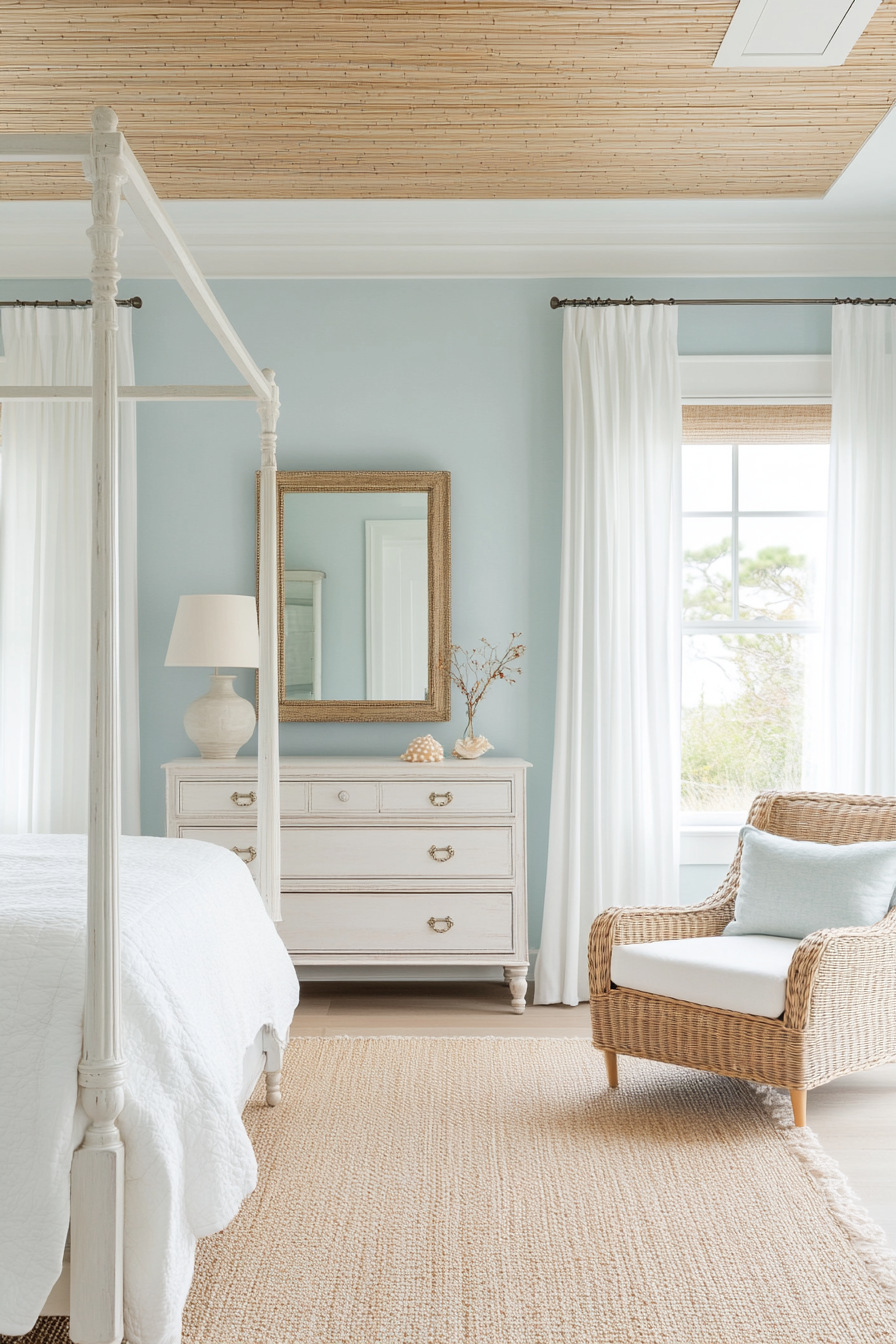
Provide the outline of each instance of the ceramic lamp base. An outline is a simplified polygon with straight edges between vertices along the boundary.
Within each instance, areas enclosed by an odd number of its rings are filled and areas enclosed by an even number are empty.
[[[189,705],[184,716],[184,726],[188,737],[198,747],[202,758],[235,758],[240,747],[248,741],[256,727],[256,713],[251,703],[236,693],[233,687],[234,675],[211,674],[209,691]]]

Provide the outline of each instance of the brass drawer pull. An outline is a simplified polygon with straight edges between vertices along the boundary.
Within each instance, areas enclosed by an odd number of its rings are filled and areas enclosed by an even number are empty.
[[[428,925],[435,933],[445,933],[453,927],[453,920],[447,916],[442,918],[430,917],[428,921]],[[444,927],[436,927],[440,925],[444,925]]]
[[[445,862],[454,857],[455,852],[452,846],[449,845],[440,847],[434,845],[429,848],[428,853],[433,860],[439,862]]]
[[[439,794],[432,792],[429,796],[430,803],[435,807],[443,807],[449,804],[453,801],[453,796],[449,791],[443,794]],[[436,801],[440,799],[443,801]]]
[[[251,846],[242,848],[234,846],[230,848],[234,853],[241,857],[245,854],[249,855],[249,859],[242,859],[247,864],[253,863],[257,856],[256,848]]]
[[[248,807],[256,804],[256,794],[253,790],[247,793],[234,792],[231,796],[231,800],[236,806],[243,807]],[[247,801],[242,801],[244,799]]]

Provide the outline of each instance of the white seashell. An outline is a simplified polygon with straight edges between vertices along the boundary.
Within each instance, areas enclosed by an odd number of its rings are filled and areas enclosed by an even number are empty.
[[[405,752],[401,755],[399,759],[410,762],[438,762],[444,760],[444,751],[442,745],[435,740],[431,735],[425,735],[412,740]]]
[[[457,739],[452,754],[461,759],[475,759],[494,747],[484,736],[475,736],[470,738]]]

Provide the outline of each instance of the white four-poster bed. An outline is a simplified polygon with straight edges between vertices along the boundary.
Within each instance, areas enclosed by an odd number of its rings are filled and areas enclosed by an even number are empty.
[[[258,368],[224,313],[133,154],[110,108],[95,109],[90,134],[0,135],[0,161],[81,161],[92,189],[91,268],[93,359],[93,387],[2,387],[0,400],[88,400],[92,401],[93,519],[91,562],[91,715],[87,857],[87,950],[81,1058],[78,1068],[79,1099],[89,1123],[71,1164],[70,1334],[76,1344],[119,1344],[123,1331],[125,1152],[118,1121],[125,1101],[126,1062],[122,1048],[121,945],[119,910],[120,797],[118,639],[118,400],[255,400],[261,420],[260,527],[259,544],[258,819],[259,889],[270,917],[279,920],[280,849],[277,658],[276,491],[275,431],[280,399],[272,371]],[[122,195],[179,284],[246,382],[241,386],[119,387],[116,372],[118,212]],[[280,1041],[271,1027],[260,1034],[259,1067],[267,1073],[269,1105],[279,1100]]]

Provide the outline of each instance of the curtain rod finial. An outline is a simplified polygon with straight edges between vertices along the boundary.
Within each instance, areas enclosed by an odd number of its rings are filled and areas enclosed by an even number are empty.
[[[561,305],[561,301],[557,296],[553,296],[550,300],[550,305],[551,309],[558,309]]]

